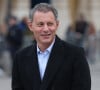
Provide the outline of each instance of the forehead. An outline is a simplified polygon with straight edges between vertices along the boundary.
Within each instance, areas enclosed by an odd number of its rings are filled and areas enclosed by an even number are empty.
[[[33,20],[38,19],[45,19],[43,20],[48,19],[54,19],[55,21],[55,17],[53,13],[54,12],[48,11],[49,12],[44,12],[36,11],[33,16]]]

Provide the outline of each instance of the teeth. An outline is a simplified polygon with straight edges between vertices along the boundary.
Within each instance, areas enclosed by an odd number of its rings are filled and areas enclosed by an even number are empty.
[[[48,35],[41,35],[43,36],[47,36],[51,34],[46,34]]]

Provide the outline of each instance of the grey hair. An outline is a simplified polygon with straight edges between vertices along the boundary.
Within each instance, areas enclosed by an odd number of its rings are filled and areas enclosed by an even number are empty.
[[[30,19],[33,20],[34,15],[36,11],[43,12],[45,13],[51,11],[54,15],[54,16],[57,21],[58,16],[58,12],[57,11],[52,5],[45,3],[41,3],[39,4],[38,4],[31,10],[30,15]]]

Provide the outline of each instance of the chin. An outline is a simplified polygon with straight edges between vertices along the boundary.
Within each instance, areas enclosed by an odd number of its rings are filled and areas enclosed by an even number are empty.
[[[52,40],[43,40],[42,43],[47,44],[51,44],[52,42]]]

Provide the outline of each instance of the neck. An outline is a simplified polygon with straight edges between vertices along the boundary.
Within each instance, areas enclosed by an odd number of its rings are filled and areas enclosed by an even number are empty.
[[[51,43],[47,44],[41,44],[37,43],[40,50],[43,52],[51,45]]]
[[[41,43],[37,42],[38,48],[43,52],[53,43],[55,42],[55,37],[51,42],[47,43]]]

